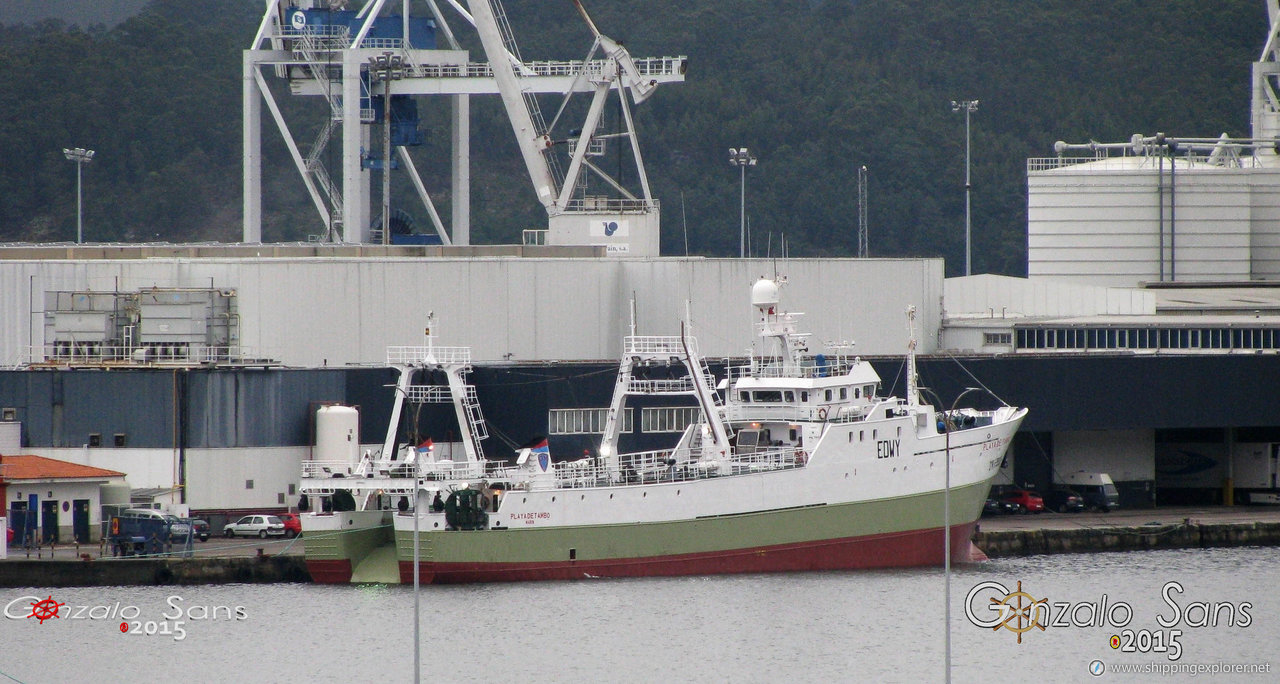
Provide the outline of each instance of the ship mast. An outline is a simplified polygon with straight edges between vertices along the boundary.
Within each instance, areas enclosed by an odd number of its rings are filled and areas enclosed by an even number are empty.
[[[909,305],[906,311],[909,338],[906,370],[907,376],[907,396],[908,406],[919,406],[918,376],[916,366],[916,351],[917,343],[915,327],[915,319],[916,309],[915,305]]]

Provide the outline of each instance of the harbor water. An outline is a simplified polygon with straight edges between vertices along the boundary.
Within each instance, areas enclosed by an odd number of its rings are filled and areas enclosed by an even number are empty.
[[[425,587],[420,591],[423,681],[620,682],[942,681],[944,677],[944,581],[939,569],[900,570]],[[1280,667],[1280,594],[1280,548],[1238,548],[1043,556],[1001,559],[954,568],[951,585],[952,681],[1276,681]],[[412,681],[413,589],[407,586],[274,585],[0,589],[6,613],[0,621],[0,681],[41,682],[213,682]],[[977,623],[1010,618],[1007,625],[980,627]],[[1042,608],[1020,613],[1018,607],[1042,601]]]

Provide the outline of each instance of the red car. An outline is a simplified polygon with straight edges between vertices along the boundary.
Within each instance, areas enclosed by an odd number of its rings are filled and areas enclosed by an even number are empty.
[[[1037,493],[1021,489],[1015,489],[1004,492],[1001,496],[1001,500],[1009,502],[1017,505],[1021,513],[1039,513],[1043,512],[1045,508],[1043,498]]]
[[[301,524],[300,519],[296,513],[281,513],[276,516],[284,523],[285,529],[285,536],[288,538],[295,538],[301,534]]]

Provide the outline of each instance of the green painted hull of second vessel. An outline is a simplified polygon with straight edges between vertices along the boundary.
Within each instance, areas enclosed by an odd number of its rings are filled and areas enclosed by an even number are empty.
[[[393,543],[393,535],[388,517],[385,522],[373,525],[354,526],[344,530],[306,530],[302,537],[307,568],[314,581],[320,583],[346,583],[352,581],[353,572],[376,549]]]

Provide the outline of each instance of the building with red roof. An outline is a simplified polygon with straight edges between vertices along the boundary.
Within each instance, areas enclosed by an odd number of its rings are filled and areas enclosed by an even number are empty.
[[[98,541],[101,535],[102,487],[107,486],[126,487],[125,473],[34,455],[0,455],[0,497],[12,527],[20,526],[34,512],[35,522],[25,522],[29,530],[34,527],[42,541],[65,543],[75,541],[90,543]]]

